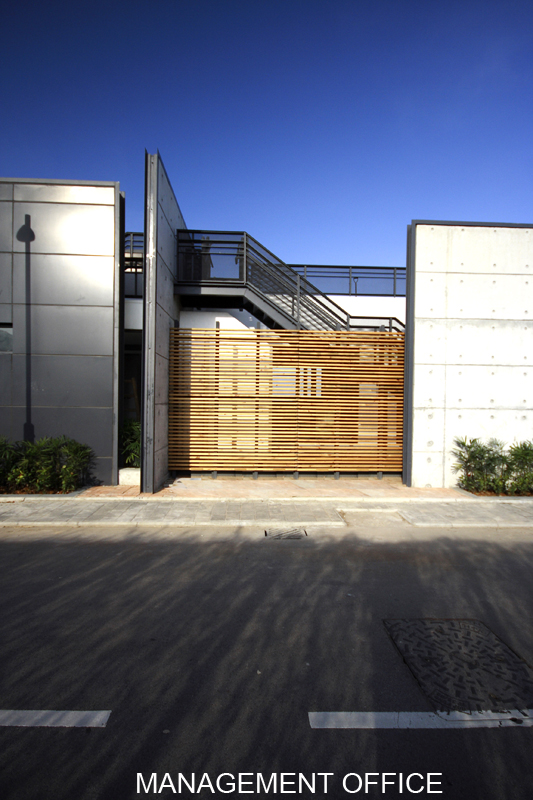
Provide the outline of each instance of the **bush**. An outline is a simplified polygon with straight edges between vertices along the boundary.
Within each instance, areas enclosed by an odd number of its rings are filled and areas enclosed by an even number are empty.
[[[458,460],[453,466],[454,473],[460,473],[458,483],[460,487],[468,491],[480,493],[511,494],[533,494],[533,442],[523,442],[511,446],[506,453],[504,443],[492,438],[486,444],[477,439],[455,438],[456,449],[452,450],[452,455]]]
[[[533,442],[522,442],[511,446],[509,452],[509,463],[511,474],[508,486],[508,492],[511,494],[533,494]]]
[[[23,491],[37,493],[72,492],[88,483],[90,470],[94,461],[94,455],[90,447],[67,437],[63,436],[56,438],[43,438],[35,442],[21,441],[11,443],[4,437],[0,437],[0,487],[9,492]]]
[[[137,421],[129,419],[124,422],[121,432],[120,440],[121,442],[121,451],[126,465],[136,468],[140,468],[141,444],[141,423]]]

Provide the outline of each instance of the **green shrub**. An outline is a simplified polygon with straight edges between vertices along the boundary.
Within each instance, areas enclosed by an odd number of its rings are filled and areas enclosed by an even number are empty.
[[[14,445],[10,444],[7,438],[2,436],[0,439],[0,487],[7,487],[7,477],[15,463],[16,453]]]
[[[453,466],[454,473],[460,473],[458,483],[461,488],[473,492],[486,492],[498,494],[529,494],[533,492],[533,442],[523,442],[511,446],[506,453],[504,443],[492,438],[485,444],[478,439],[456,438],[454,442],[456,447],[451,454],[458,460]]]
[[[0,486],[9,491],[23,491],[39,493],[62,492],[71,492],[87,483],[94,460],[94,455],[90,447],[67,437],[63,436],[56,438],[43,438],[35,442],[21,441],[10,443],[3,436],[0,440]]]
[[[511,474],[508,486],[508,492],[511,494],[529,494],[533,493],[533,442],[525,442],[513,445],[509,448],[509,463]]]
[[[140,467],[141,447],[141,423],[130,419],[125,421],[122,428],[120,437],[121,447],[121,451],[126,465],[137,468]]]

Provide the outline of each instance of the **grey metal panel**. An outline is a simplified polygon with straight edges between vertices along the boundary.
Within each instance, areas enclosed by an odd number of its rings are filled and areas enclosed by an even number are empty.
[[[10,304],[13,300],[12,287],[12,253],[0,253],[0,303],[6,303]]]
[[[46,304],[84,306],[98,305],[103,306],[112,306],[114,301],[114,272],[115,266],[113,257],[36,254],[31,253],[30,258],[31,280],[31,303],[36,304]],[[26,254],[18,253],[13,255],[13,302],[23,304],[26,300]]]
[[[63,253],[85,255],[114,255],[115,247],[115,231],[114,208],[109,206],[101,206],[42,203],[14,203],[14,233],[13,248],[16,252],[25,252],[26,244],[17,238],[17,234],[25,225],[27,216],[30,216],[30,225],[35,237],[30,246],[31,253]]]
[[[33,354],[84,355],[113,355],[113,309],[101,307],[49,306],[39,305],[31,307],[31,349]],[[26,353],[26,306],[15,304],[13,308],[14,353]]]
[[[11,303],[0,303],[0,324],[12,324],[12,316],[13,308]]]
[[[11,252],[13,248],[13,204],[10,202],[0,202],[0,251],[5,252]]]
[[[11,441],[17,438],[13,435],[12,412],[12,408],[10,404],[4,407],[0,407],[0,435],[5,437]]]
[[[119,185],[115,185],[114,222],[114,237],[115,254],[114,287],[113,330],[113,405],[111,442],[112,448],[111,483],[115,485],[119,483],[119,431],[122,424],[122,406],[123,388],[122,375],[124,364],[124,291],[123,286],[124,262],[125,220],[125,194],[120,192]]]
[[[9,279],[4,268],[0,287],[3,293],[15,293],[13,329],[16,355],[9,357],[15,388],[12,392],[6,382],[2,386],[2,398],[21,405],[1,409],[2,430],[12,439],[22,439],[27,418],[26,378],[31,381],[31,420],[37,437],[66,434],[90,444],[100,459],[100,479],[116,482],[118,475],[118,367],[120,348],[120,273],[122,208],[118,183],[103,183],[17,180],[0,183],[1,197],[12,199],[16,185],[15,202],[0,202],[0,248],[17,251],[12,262],[9,255]],[[26,307],[26,274],[29,265],[32,307]],[[31,361],[24,355],[27,331],[31,332]],[[0,297],[0,313],[12,306]],[[8,263],[0,257],[0,265]]]
[[[15,201],[42,202],[113,205],[115,201],[115,190],[113,186],[69,185],[38,183],[15,183],[14,196]]]
[[[81,443],[89,445],[98,456],[111,459],[112,455],[112,409],[36,407],[32,409],[32,421],[34,425],[36,439],[44,437],[57,437],[63,435],[70,437]],[[12,438],[18,440],[23,439],[23,429],[26,418],[26,408],[22,406],[12,406]]]
[[[92,473],[93,476],[104,485],[116,484],[118,479],[114,477],[113,463],[112,458],[99,458],[101,457],[95,459],[95,464]]]
[[[12,354],[0,353],[0,406],[10,406],[12,402]],[[2,417],[7,410],[4,408],[0,408],[0,417]],[[7,435],[2,433],[0,429],[0,435]]]
[[[13,200],[13,183],[0,180],[0,200]]]
[[[31,394],[32,408],[40,406],[53,407],[113,407],[113,361],[111,357],[106,357],[55,355],[34,355],[31,359]],[[26,355],[13,355],[13,405],[24,405],[26,401]]]

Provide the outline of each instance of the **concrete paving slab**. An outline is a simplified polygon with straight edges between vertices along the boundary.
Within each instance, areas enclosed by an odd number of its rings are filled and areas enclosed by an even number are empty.
[[[284,479],[262,478],[255,480],[244,480],[237,477],[213,480],[205,476],[201,480],[190,478],[182,478],[152,496],[143,495],[147,500],[151,497],[161,499],[201,499],[221,500],[225,499],[244,500],[257,499],[276,500],[290,499],[333,500],[337,498],[358,500],[387,499],[407,496],[412,499],[416,498],[442,500],[468,495],[457,489],[410,488],[403,485],[399,476],[386,476],[381,480],[374,478],[360,478],[342,477],[338,480],[327,478],[307,478],[303,475],[298,481],[289,476]],[[124,487],[91,487],[80,494],[80,499],[90,499],[108,497],[125,497]],[[130,487],[127,494],[130,498],[134,490]]]
[[[29,496],[12,503],[4,502],[0,507],[0,525],[29,525],[34,524],[75,525],[94,524],[107,525],[124,524],[158,526],[169,524],[180,526],[189,525],[216,525],[233,526],[255,524],[267,526],[272,523],[294,525],[307,524],[377,528],[381,526],[406,527],[460,527],[477,528],[533,527],[533,498],[485,498],[456,494],[443,501],[433,496],[412,496],[404,492],[396,497],[382,498],[308,498],[296,497],[203,499],[199,497],[173,498],[160,496],[114,497],[55,497]]]
[[[516,507],[509,505],[489,505],[479,502],[473,507],[448,503],[436,505],[418,505],[402,506],[399,512],[406,521],[415,526],[423,526],[446,527],[458,525],[465,527],[501,527],[533,525],[533,514],[523,513],[517,513]]]

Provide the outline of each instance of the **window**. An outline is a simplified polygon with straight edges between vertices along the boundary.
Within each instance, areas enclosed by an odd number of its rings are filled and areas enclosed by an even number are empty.
[[[6,324],[0,323],[0,353],[13,353],[13,328],[11,324]]]

